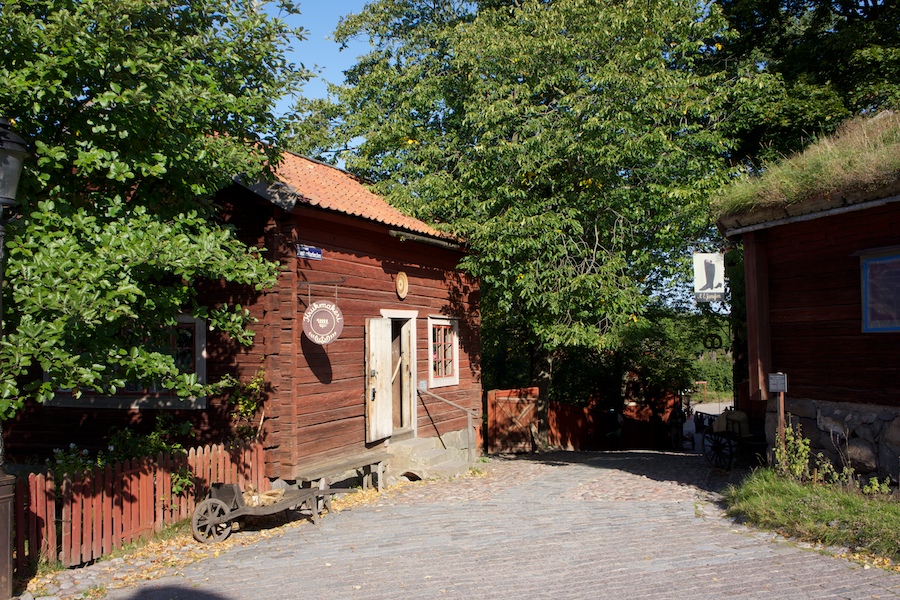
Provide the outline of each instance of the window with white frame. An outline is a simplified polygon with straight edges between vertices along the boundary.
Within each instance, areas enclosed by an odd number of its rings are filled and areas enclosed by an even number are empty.
[[[183,409],[206,409],[206,398],[179,398],[154,381],[136,381],[126,383],[125,387],[119,390],[113,395],[86,393],[77,398],[65,390],[58,390],[54,398],[45,404],[49,406],[67,407],[128,408]],[[179,315],[175,326],[168,330],[168,345],[174,356],[176,365],[182,373],[194,373],[199,383],[206,384],[206,332],[207,328],[205,320],[186,315]]]
[[[459,384],[459,365],[458,320],[440,317],[428,317],[429,341],[429,387],[438,387]]]

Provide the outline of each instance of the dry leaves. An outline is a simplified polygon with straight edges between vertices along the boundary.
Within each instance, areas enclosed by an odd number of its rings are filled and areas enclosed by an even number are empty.
[[[149,540],[128,553],[124,563],[104,560],[92,566],[104,580],[103,585],[108,588],[130,587],[141,582],[177,574],[187,565],[218,556],[225,551],[238,546],[245,547],[266,539],[282,535],[285,531],[310,523],[305,517],[278,524],[283,517],[283,512],[270,517],[260,518],[262,529],[246,528],[222,542],[214,544],[202,544],[193,539],[190,531],[165,539]],[[380,493],[375,488],[335,497],[332,502],[333,513],[386,500],[410,488],[439,483],[435,480],[414,482],[402,481],[387,487]],[[34,595],[38,595],[50,585],[57,585],[55,573],[30,580],[26,589]],[[485,477],[485,472],[471,472],[467,477]],[[256,490],[247,490],[252,495]]]

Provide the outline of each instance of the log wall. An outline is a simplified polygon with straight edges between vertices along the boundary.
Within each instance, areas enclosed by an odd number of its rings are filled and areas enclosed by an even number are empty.
[[[347,217],[338,217],[315,209],[299,208],[280,227],[285,240],[293,236],[284,251],[285,274],[294,275],[283,277],[280,294],[290,296],[289,286],[295,286],[295,328],[291,335],[293,347],[287,345],[284,331],[278,358],[279,363],[291,366],[291,372],[273,370],[272,377],[292,378],[290,400],[286,385],[272,396],[275,404],[267,433],[275,434],[278,448],[272,447],[273,463],[278,463],[278,476],[292,478],[291,473],[318,461],[365,451],[365,319],[381,317],[381,310],[416,311],[417,379],[428,379],[428,316],[442,316],[459,318],[459,385],[435,388],[432,392],[466,407],[481,411],[480,350],[477,285],[454,269],[463,255],[459,252],[390,236],[386,227]],[[311,302],[335,299],[345,318],[341,337],[325,347],[310,342],[300,328],[301,316]],[[467,426],[465,413],[421,394],[415,400],[417,437],[431,437],[461,430]],[[323,249],[322,261],[296,259],[294,246],[297,242]],[[286,429],[277,422],[289,414],[295,443],[288,458],[281,433]],[[402,300],[397,296],[395,277],[402,270],[409,278],[409,294]],[[291,309],[283,302],[284,319]]]
[[[768,272],[768,319],[770,324],[771,370],[788,373],[790,397],[900,407],[900,333],[862,333],[860,261],[859,252],[900,245],[900,209],[895,204],[883,207],[776,227],[761,233],[766,242],[757,246],[764,251]]]

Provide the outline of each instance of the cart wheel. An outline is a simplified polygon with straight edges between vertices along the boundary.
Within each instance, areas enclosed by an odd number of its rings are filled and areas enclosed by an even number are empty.
[[[221,542],[228,538],[231,532],[231,524],[230,520],[225,519],[230,511],[225,503],[218,499],[210,498],[200,503],[196,508],[192,517],[192,527],[194,539],[204,543]]]
[[[703,434],[703,454],[707,461],[712,467],[723,470],[729,470],[731,467],[735,453],[735,441],[729,438],[713,432],[707,432]]]

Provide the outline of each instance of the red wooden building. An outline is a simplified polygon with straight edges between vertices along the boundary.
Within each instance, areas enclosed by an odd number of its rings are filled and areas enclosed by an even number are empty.
[[[232,185],[216,198],[241,238],[263,247],[282,266],[277,288],[261,292],[211,283],[203,292],[209,304],[238,302],[256,318],[254,344],[249,349],[235,344],[224,335],[206,331],[202,322],[187,318],[177,340],[193,356],[198,376],[215,380],[228,372],[245,381],[263,368],[266,388],[262,419],[268,477],[289,480],[314,479],[380,463],[392,455],[397,470],[427,471],[437,456],[417,464],[399,456],[417,452],[429,454],[466,447],[481,415],[479,300],[477,283],[455,268],[464,253],[458,241],[399,211],[368,190],[358,178],[339,169],[286,152],[275,185]],[[9,452],[26,453],[28,447],[72,441],[88,448],[113,425],[149,428],[152,415],[163,409],[193,423],[200,441],[218,441],[228,436],[230,408],[225,397],[182,401],[143,389],[113,397],[85,396],[77,400],[61,396],[49,406],[31,406],[7,427]]]
[[[900,452],[900,172],[889,172],[848,184],[839,191],[827,190],[782,202],[755,205],[725,214],[718,223],[729,239],[743,243],[750,395],[739,407],[758,420],[765,418],[769,443],[774,443],[777,399],[768,389],[768,373],[782,372],[787,375],[786,410],[810,440],[813,455],[822,451],[840,470],[843,455],[859,473],[891,474],[897,480]],[[785,171],[801,178],[821,148],[815,148],[784,166]],[[887,127],[887,138],[899,139],[900,118],[884,117],[878,131]],[[840,146],[850,143],[845,135],[824,143]],[[865,157],[849,154],[859,165],[869,162]],[[882,138],[867,126],[868,135],[874,142]],[[787,179],[783,170],[778,176]]]

